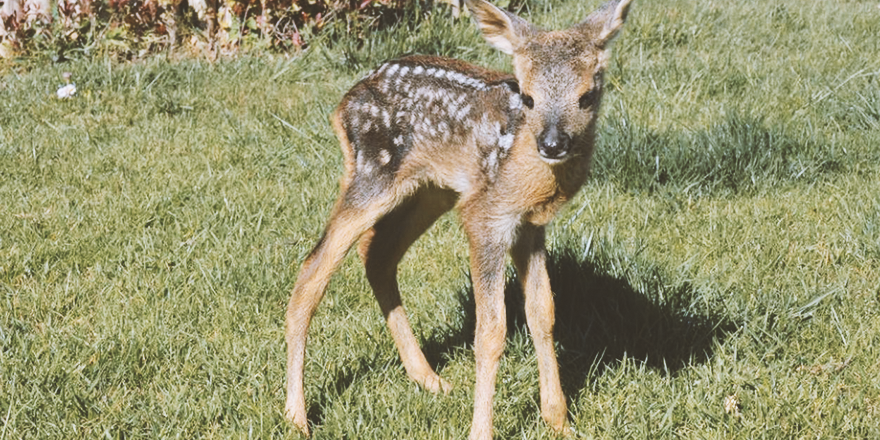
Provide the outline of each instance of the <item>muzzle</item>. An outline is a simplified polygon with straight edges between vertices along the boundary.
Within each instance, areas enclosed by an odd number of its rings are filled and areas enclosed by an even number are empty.
[[[537,142],[538,150],[542,158],[552,162],[564,160],[570,152],[571,144],[571,137],[565,133],[559,131],[556,124],[549,124],[538,137]]]

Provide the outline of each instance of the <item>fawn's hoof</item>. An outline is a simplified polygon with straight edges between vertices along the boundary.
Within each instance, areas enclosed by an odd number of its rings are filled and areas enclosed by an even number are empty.
[[[566,419],[561,425],[549,425],[555,437],[559,438],[559,437],[568,439],[572,437],[572,430]]]
[[[431,392],[435,393],[439,393],[448,394],[453,388],[452,384],[447,381],[443,379],[437,374],[433,374],[426,377],[423,385],[425,389]]]
[[[557,437],[568,437],[570,433],[570,427],[567,418],[567,407],[563,405],[556,406],[552,405],[542,412],[542,416],[545,422]]]
[[[298,429],[304,436],[308,438],[310,434],[308,427],[308,422],[304,411],[297,411],[291,408],[287,408],[285,411],[285,418],[290,422],[295,425]]]

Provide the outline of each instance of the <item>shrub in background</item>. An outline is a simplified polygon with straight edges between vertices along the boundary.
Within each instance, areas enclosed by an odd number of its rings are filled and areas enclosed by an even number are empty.
[[[185,49],[190,52],[214,57],[234,53],[246,42],[264,48],[297,49],[307,46],[309,38],[332,21],[342,18],[359,22],[358,29],[367,29],[381,23],[383,18],[398,16],[408,3],[404,0],[91,0],[0,0],[0,58],[9,58],[21,55],[47,55],[54,60],[83,55],[108,53],[125,58],[131,58],[162,50]],[[452,4],[457,15],[457,0],[440,0]]]

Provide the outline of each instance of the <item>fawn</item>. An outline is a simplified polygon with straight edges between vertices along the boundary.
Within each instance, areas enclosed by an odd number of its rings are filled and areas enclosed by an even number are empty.
[[[506,336],[504,292],[506,256],[508,251],[523,284],[527,322],[538,357],[542,418],[556,431],[564,431],[567,421],[566,402],[562,392],[553,342],[554,306],[546,265],[545,228],[562,204],[574,196],[586,179],[594,147],[595,129],[611,41],[623,26],[631,0],[612,0],[575,27],[562,31],[545,31],[483,0],[465,1],[488,43],[513,57],[514,77],[448,58],[415,56],[389,61],[357,83],[344,97],[330,119],[344,154],[345,171],[340,184],[340,193],[322,237],[303,263],[291,295],[286,316],[287,368],[287,396],[285,414],[305,435],[309,435],[303,388],[303,369],[308,326],[332,274],[355,240],[369,280],[409,377],[431,392],[448,391],[452,386],[436,374],[425,359],[406,317],[396,279],[397,265],[410,245],[446,211],[456,208],[468,238],[477,321],[475,335],[476,381],[471,439],[489,439],[492,435],[492,403],[498,367]]]

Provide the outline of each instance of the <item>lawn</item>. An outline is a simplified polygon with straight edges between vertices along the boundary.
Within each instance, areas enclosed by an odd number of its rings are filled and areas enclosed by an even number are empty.
[[[550,272],[557,303],[556,337],[573,438],[687,438],[691,439],[880,438],[880,37],[880,9],[876,0],[637,1],[614,48],[592,177],[549,228]],[[128,63],[93,58],[58,64],[10,65],[0,72],[0,426],[0,438],[297,438],[296,430],[283,419],[285,355],[283,313],[300,263],[317,240],[336,194],[343,161],[327,117],[346,90],[383,59],[410,52],[452,56],[509,71],[508,59],[486,46],[469,19],[456,20],[440,5],[371,35],[368,39],[325,38],[298,54],[249,53],[215,62],[154,56]],[[474,309],[465,237],[455,214],[443,217],[410,251],[400,267],[400,286],[415,331],[436,370],[456,387],[447,395],[432,395],[408,380],[357,258],[351,253],[331,283],[310,329],[305,384],[314,439],[465,438],[472,411]],[[494,400],[496,438],[552,438],[539,413],[537,363],[525,323],[515,272],[509,271],[509,333]],[[529,2],[522,15],[545,27],[569,26],[598,5],[591,2]],[[69,71],[78,93],[65,101],[54,95]]]

